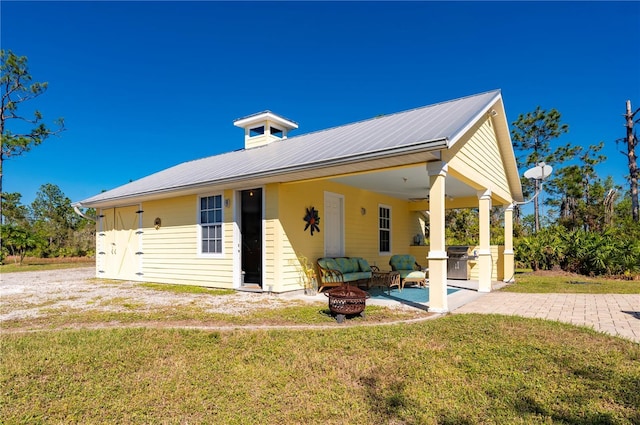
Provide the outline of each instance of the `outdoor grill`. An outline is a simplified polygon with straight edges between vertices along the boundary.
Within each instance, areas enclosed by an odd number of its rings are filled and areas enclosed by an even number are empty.
[[[469,280],[467,266],[469,258],[467,254],[469,247],[467,246],[450,246],[447,250],[447,254],[448,258],[447,263],[447,277],[450,279]]]
[[[359,315],[364,318],[364,310],[366,306],[366,300],[369,296],[368,293],[356,287],[346,284],[330,290],[324,293],[328,298],[329,311],[336,316],[337,323],[342,323],[347,315]]]

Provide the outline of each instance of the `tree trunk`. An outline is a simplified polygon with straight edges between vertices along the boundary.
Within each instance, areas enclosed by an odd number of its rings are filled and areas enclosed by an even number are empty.
[[[4,222],[4,217],[2,212],[3,210],[3,199],[2,195],[3,193],[2,189],[3,171],[3,165],[4,157],[1,151],[0,153],[0,225],[5,223]],[[1,243],[1,239],[0,237],[0,241]]]
[[[627,154],[629,165],[632,208],[632,217],[635,222],[640,222],[640,217],[638,195],[638,183],[639,173],[635,151],[635,147],[637,143],[633,130],[634,118],[635,115],[640,109],[633,113],[632,114],[631,101],[627,99],[626,106],[626,112],[625,116],[626,120],[626,130]]]

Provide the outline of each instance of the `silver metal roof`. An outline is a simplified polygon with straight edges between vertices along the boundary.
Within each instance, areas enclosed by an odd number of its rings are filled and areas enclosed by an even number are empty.
[[[360,162],[368,158],[380,158],[410,152],[414,150],[436,150],[451,146],[463,132],[501,96],[499,89],[471,96],[319,131],[272,142],[264,146],[230,152],[183,163],[81,201],[77,204],[86,207],[161,193],[175,192],[193,187],[245,181],[251,178],[286,174],[291,172],[353,162]]]

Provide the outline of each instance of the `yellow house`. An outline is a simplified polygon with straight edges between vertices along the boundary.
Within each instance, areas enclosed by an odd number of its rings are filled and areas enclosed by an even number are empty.
[[[234,124],[244,130],[244,149],[181,164],[74,204],[78,207],[91,207],[97,209],[97,276],[103,278],[282,292],[301,290],[303,285],[298,255],[303,255],[312,261],[324,256],[358,256],[385,271],[392,254],[415,253],[419,262],[429,267],[430,311],[448,312],[446,295],[447,273],[447,248],[445,244],[445,208],[478,208],[481,225],[473,270],[481,291],[490,291],[492,279],[513,277],[512,204],[523,200],[521,186],[500,90],[496,90],[294,137],[287,137],[298,123],[267,111],[236,120]],[[505,207],[505,246],[500,249],[499,262],[490,245],[490,207],[500,205]],[[303,219],[311,207],[319,213],[319,230],[312,234]],[[429,244],[414,244],[416,235],[424,234],[425,224],[429,226]]]

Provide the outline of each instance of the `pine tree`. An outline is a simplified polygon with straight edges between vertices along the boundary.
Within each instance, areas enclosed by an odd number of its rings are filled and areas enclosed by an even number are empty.
[[[19,113],[18,108],[24,103],[34,99],[46,92],[49,83],[32,82],[32,77],[29,72],[26,56],[18,56],[10,50],[0,50],[0,131],[1,135],[0,158],[0,193],[2,193],[3,167],[4,161],[12,157],[18,156],[30,150],[33,146],[37,146],[49,137],[64,131],[64,122],[62,118],[56,120],[57,129],[51,129],[42,122],[43,118],[42,114],[36,109],[33,113],[33,119]],[[8,129],[9,122],[14,122],[18,130],[14,132]],[[2,217],[2,197],[0,197],[0,217]]]

